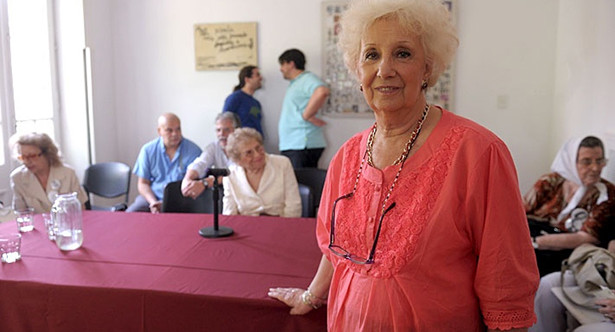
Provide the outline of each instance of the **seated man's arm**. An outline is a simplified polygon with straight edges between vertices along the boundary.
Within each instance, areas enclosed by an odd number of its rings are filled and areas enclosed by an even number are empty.
[[[188,197],[193,196],[190,194],[197,190],[198,183],[200,183],[199,178],[199,172],[194,169],[188,169],[183,179],[182,178],[181,189],[182,195]],[[201,192],[204,188],[200,188]]]
[[[182,181],[181,188],[182,195],[186,197],[197,198],[208,186],[212,186],[214,178],[211,176],[205,179],[207,182],[207,187],[204,182],[199,179],[199,172],[193,169],[189,169],[186,174]]]
[[[150,210],[152,213],[156,213],[160,212],[162,206],[162,202],[156,197],[151,188],[151,183],[149,180],[139,177],[137,186],[139,194],[144,197],[149,204]]]
[[[535,241],[538,245],[538,249],[555,250],[569,249],[573,249],[584,243],[588,243],[597,244],[599,243],[598,239],[588,233],[584,231],[580,231],[573,233],[553,234],[549,234],[536,237]]]
[[[214,165],[214,151],[215,145],[209,144],[211,145],[206,146],[200,156],[195,159],[188,167],[186,174],[182,181],[181,188],[182,195],[186,197],[196,198],[209,186],[213,186],[213,177],[207,179],[207,186],[199,179],[206,175],[205,173],[208,168]]]

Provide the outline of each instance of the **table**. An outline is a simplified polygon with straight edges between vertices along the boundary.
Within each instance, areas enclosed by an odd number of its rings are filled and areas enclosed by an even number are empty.
[[[307,218],[220,216],[220,226],[233,227],[235,234],[227,238],[207,239],[198,235],[199,228],[213,226],[213,216],[206,214],[161,214],[83,211],[84,244],[79,250],[62,252],[46,236],[41,215],[35,215],[35,230],[22,236],[22,260],[12,264],[2,264],[0,271],[0,331],[326,331],[326,309],[315,310],[304,316],[292,316],[285,305],[266,296],[268,289],[273,286],[306,288],[311,280],[322,257],[315,240],[315,220]],[[0,223],[0,231],[16,231],[15,222]]]

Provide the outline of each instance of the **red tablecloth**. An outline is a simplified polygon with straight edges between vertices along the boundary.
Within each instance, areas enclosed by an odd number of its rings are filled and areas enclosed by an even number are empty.
[[[46,236],[41,215],[35,216],[35,230],[22,236],[22,260],[12,264],[2,264],[0,272],[0,331],[326,331],[326,310],[321,309],[304,316],[291,316],[284,304],[267,297],[267,291],[271,286],[306,287],[316,271],[321,255],[315,242],[315,219],[264,217],[220,216],[220,226],[232,227],[236,233],[229,238],[207,239],[198,235],[199,228],[213,226],[213,216],[201,214],[157,214],[84,211],[84,244],[79,250],[62,252]],[[15,222],[0,223],[0,231],[16,231]]]

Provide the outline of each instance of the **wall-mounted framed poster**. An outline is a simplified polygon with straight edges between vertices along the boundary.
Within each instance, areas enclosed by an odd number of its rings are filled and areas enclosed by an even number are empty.
[[[258,65],[257,38],[257,24],[253,22],[251,23],[232,23],[198,24],[194,24],[195,52],[195,65],[197,71],[212,70],[238,70],[247,65]]]

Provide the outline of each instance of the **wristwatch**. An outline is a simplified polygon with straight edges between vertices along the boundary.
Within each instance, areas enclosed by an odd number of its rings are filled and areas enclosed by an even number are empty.
[[[208,183],[206,179],[207,178],[202,178],[204,179],[201,179],[202,184],[203,184],[205,189],[209,188],[208,187]]]

